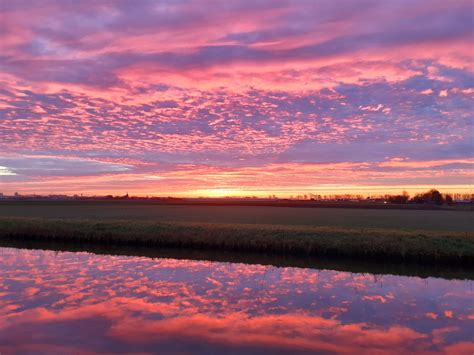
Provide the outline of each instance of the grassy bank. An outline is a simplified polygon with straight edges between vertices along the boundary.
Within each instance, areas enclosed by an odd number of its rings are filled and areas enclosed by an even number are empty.
[[[29,218],[0,218],[0,239],[20,241],[25,240],[70,243],[89,243],[105,245],[131,245],[153,247],[167,247],[256,252],[271,254],[329,256],[339,256],[364,259],[374,259],[397,261],[414,261],[422,263],[445,263],[474,266],[474,235],[469,232],[403,231],[387,229],[359,229],[328,227],[260,225],[185,223],[158,223],[143,221],[109,221],[37,219]]]
[[[215,250],[209,249],[153,247],[130,245],[108,245],[89,243],[69,243],[61,242],[0,240],[0,248],[10,248],[36,250],[43,250],[63,252],[86,252],[98,255],[117,256],[134,256],[158,259],[167,258],[171,259],[213,262],[240,263],[250,265],[262,265],[282,268],[291,267],[338,271],[355,273],[372,274],[376,277],[389,275],[428,278],[437,278],[461,280],[474,280],[474,267],[450,263],[427,263],[423,264],[415,262],[392,262],[385,260],[381,262],[377,260],[346,257],[276,254],[269,254],[260,252],[248,252]]]

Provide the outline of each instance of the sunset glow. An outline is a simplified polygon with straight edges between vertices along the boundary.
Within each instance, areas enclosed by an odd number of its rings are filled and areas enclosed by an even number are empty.
[[[473,1],[398,1],[263,0],[215,1],[211,0],[159,1],[88,1],[25,0],[0,2],[0,193],[132,194],[143,196],[251,196],[354,193],[363,195],[422,191],[434,187],[446,192],[471,192],[474,179],[473,130],[474,94]]]

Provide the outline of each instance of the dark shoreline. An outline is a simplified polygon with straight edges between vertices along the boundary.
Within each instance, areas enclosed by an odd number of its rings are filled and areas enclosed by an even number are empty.
[[[162,258],[169,259],[232,263],[240,263],[250,265],[257,265],[270,266],[282,268],[289,267],[308,269],[329,270],[362,274],[372,274],[376,277],[389,275],[425,278],[441,278],[451,280],[474,280],[474,269],[457,265],[437,264],[423,265],[407,262],[400,263],[354,259],[341,257],[337,258],[282,255],[229,251],[222,251],[197,249],[157,248],[129,245],[112,245],[65,243],[59,242],[29,241],[0,240],[0,247],[33,250],[40,250],[60,252],[85,252],[100,255],[119,256],[142,257],[156,259]]]
[[[437,265],[474,268],[474,235],[469,232],[407,231],[388,229],[347,228],[296,226],[190,223],[161,223],[141,221],[104,221],[26,218],[0,218],[0,239],[4,241],[17,242],[43,242],[81,245],[88,244],[102,245],[107,247],[122,246],[147,247],[151,249],[166,248],[225,251],[291,256],[309,258],[349,258],[353,260],[398,263],[416,263],[422,265]]]

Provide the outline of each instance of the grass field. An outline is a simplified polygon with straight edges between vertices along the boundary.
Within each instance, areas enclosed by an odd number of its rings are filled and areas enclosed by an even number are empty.
[[[54,218],[104,220],[122,220],[168,222],[266,224],[339,227],[348,228],[384,228],[402,230],[462,231],[467,232],[474,232],[473,211],[414,210],[392,210],[370,209],[334,208],[300,208],[278,207],[234,206],[195,206],[147,204],[124,202],[0,202],[0,216],[10,217]]]
[[[242,251],[299,255],[340,256],[367,259],[410,261],[467,265],[474,265],[474,240],[469,232],[404,231],[389,229],[372,229],[300,226],[182,223],[162,223],[142,221],[102,221],[31,218],[0,218],[0,238],[7,240],[36,240],[52,242],[95,243],[106,245],[131,245],[157,247],[169,247]]]
[[[237,251],[291,255],[316,255],[328,257],[338,256],[370,260],[412,261],[427,263],[448,263],[462,265],[474,265],[474,231],[472,219],[473,211],[405,210],[300,208],[240,206],[174,206],[130,203],[102,202],[23,202],[7,203],[0,203],[0,239],[18,242],[25,241],[36,241],[70,243],[74,244],[89,243],[107,245],[130,245],[150,247],[176,247],[181,248]]]

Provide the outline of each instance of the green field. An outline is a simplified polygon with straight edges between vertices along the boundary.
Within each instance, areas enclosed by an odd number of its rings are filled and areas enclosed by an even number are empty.
[[[0,203],[0,240],[17,242],[34,241],[80,244],[101,244],[105,246],[129,245],[158,248],[164,247],[264,253],[269,254],[356,258],[366,260],[413,261],[423,263],[442,263],[454,265],[474,265],[474,238],[472,212],[466,211],[350,209],[334,208],[302,208],[239,206],[202,206],[135,204],[131,203],[94,203],[49,202],[45,203]]]
[[[121,202],[0,202],[0,216],[10,217],[54,218],[104,220],[122,220],[166,222],[211,223],[231,223],[281,225],[323,226],[349,228],[384,228],[404,230],[461,231],[468,232],[474,232],[473,211],[417,210],[397,210],[345,208],[300,208],[278,207],[234,206],[206,206],[168,205]]]
[[[342,256],[363,259],[369,259],[451,263],[466,265],[474,265],[474,240],[469,232],[404,231],[388,229],[374,229],[298,226],[226,224],[187,223],[170,222],[124,221],[115,220],[103,221],[32,218],[0,218],[0,239],[19,241],[34,241],[78,243],[94,243],[106,245],[131,245],[155,247],[171,247],[255,252],[298,255]]]

